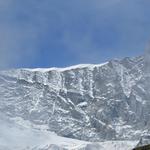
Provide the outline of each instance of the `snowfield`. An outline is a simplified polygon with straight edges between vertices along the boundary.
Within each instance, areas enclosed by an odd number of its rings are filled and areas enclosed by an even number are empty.
[[[44,129],[38,130],[40,129],[35,129],[32,125],[27,122],[22,120],[22,121],[18,123],[17,124],[18,120],[12,120],[7,117],[7,116],[0,114],[0,150],[130,150],[136,146],[138,141],[109,141],[93,143],[78,140],[66,138],[58,136],[54,133],[47,131]]]

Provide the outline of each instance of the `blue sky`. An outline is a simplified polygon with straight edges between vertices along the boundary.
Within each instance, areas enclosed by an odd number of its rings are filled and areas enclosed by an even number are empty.
[[[114,58],[120,58],[128,56],[136,56],[143,53],[146,45],[150,39],[150,0],[1,0],[0,3],[0,68],[9,68],[28,67],[32,68],[37,67],[62,67],[82,63],[101,63]]]

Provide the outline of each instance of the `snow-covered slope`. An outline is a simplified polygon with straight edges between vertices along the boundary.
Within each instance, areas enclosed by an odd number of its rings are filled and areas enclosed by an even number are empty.
[[[76,140],[60,137],[53,133],[47,131],[39,130],[34,129],[34,128],[27,123],[27,121],[23,120],[22,120],[19,124],[17,120],[12,120],[6,116],[1,114],[0,115],[0,150],[110,150],[108,149],[115,150],[131,150],[137,143],[137,141],[109,141],[105,142],[93,143]]]
[[[34,128],[42,130],[43,128],[56,133],[61,136],[83,140],[91,141],[114,140],[140,139],[141,136],[149,133],[150,121],[150,78],[146,61],[143,55],[142,57],[130,58],[126,58],[122,60],[112,60],[106,63],[98,65],[90,65],[92,64],[74,66],[67,68],[34,69],[18,69],[3,71],[0,72],[0,111],[12,119],[21,118],[30,122]]]
[[[142,147],[140,146],[150,145],[150,135],[145,135],[147,136],[142,136],[139,142],[136,147]]]

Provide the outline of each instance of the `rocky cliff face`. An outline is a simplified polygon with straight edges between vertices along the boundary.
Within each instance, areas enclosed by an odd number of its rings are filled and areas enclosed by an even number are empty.
[[[141,56],[142,57],[130,58],[126,58],[122,60],[113,60],[100,65],[80,65],[62,69],[55,68],[47,69],[21,69],[2,71],[0,73],[0,111],[11,117],[20,117],[33,123],[37,128],[43,125],[47,125],[49,131],[53,131],[62,136],[85,140],[96,141],[107,139],[132,139],[139,138],[142,134],[149,133],[150,123],[150,77],[145,68],[147,67],[145,57]]]

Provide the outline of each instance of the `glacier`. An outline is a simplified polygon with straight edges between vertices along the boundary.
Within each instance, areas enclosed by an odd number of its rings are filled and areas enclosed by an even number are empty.
[[[115,150],[120,150],[124,149],[125,150],[129,150],[134,147],[137,143],[137,141],[112,141],[92,143],[78,140],[61,137],[57,136],[55,133],[44,130],[38,130],[31,126],[28,121],[22,120],[18,121],[18,119],[13,120],[1,113],[0,116],[0,150],[110,150],[108,149]]]

